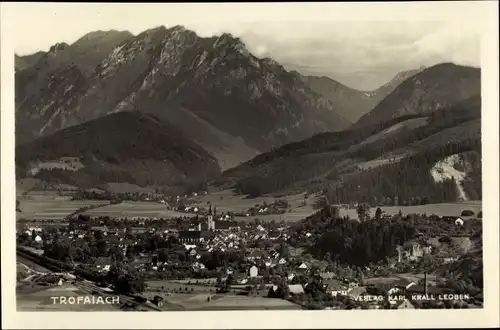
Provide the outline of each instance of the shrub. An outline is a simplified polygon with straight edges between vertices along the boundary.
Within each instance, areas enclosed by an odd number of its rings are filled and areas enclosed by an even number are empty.
[[[463,210],[461,214],[461,216],[473,216],[474,214],[475,213],[471,210]]]

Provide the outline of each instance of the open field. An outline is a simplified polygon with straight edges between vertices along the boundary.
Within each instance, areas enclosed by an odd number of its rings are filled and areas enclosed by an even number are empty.
[[[259,221],[264,222],[269,222],[273,221],[278,222],[284,221],[289,222],[296,222],[301,220],[313,214],[313,211],[311,207],[311,211],[307,210],[294,211],[283,214],[260,215],[245,217],[235,217],[235,219],[239,221],[244,220],[250,221],[255,219],[259,219]]]
[[[193,310],[274,310],[301,310],[300,306],[286,300],[274,298],[260,297],[253,297],[234,295],[221,295],[211,296],[211,300],[207,302],[208,295],[197,295],[190,297],[179,297],[184,299],[177,300],[177,297],[172,297],[168,300],[174,303],[183,305],[186,309]]]
[[[252,220],[256,218],[263,222],[272,221],[279,221],[284,220],[289,222],[298,221],[312,214],[314,211],[312,207],[315,197],[309,197],[307,201],[307,205],[302,206],[303,200],[304,202],[305,193],[280,197],[263,196],[255,198],[247,198],[246,196],[234,194],[231,190],[226,190],[218,192],[212,193],[207,195],[191,198],[194,202],[196,206],[205,207],[210,203],[215,206],[219,212],[244,212],[258,204],[261,205],[264,203],[271,204],[277,200],[285,200],[289,203],[290,211],[284,214],[259,215],[246,217],[236,217],[237,220]]]
[[[163,310],[271,310],[269,309],[278,310],[283,309],[289,310],[291,309],[296,310],[301,309],[301,307],[288,301],[280,299],[263,297],[253,297],[238,295],[232,295],[209,293],[184,293],[148,292],[143,295],[149,298],[159,295],[164,298]]]
[[[127,201],[119,204],[107,205],[107,206],[94,209],[83,212],[83,214],[91,216],[125,217],[129,219],[136,218],[164,218],[187,217],[195,216],[195,214],[178,212],[177,211],[167,210],[167,205],[153,202],[135,202]]]
[[[20,208],[22,212],[16,212],[16,219],[25,219],[29,220],[33,219],[42,220],[61,220],[68,215],[71,214],[80,208],[109,203],[108,201],[94,200],[79,200],[75,201],[69,200],[60,200],[48,198],[43,199],[20,199]]]
[[[90,296],[90,294],[79,289],[71,284],[63,284],[62,286],[46,287],[27,284],[18,287],[16,291],[17,307],[18,311],[117,311],[120,305],[98,304],[54,304],[52,299],[49,297],[67,297]]]
[[[207,195],[191,198],[197,206],[207,207],[207,203],[209,202],[217,207],[217,210],[224,212],[241,212],[264,202],[270,204],[279,199],[287,200],[292,209],[298,208],[304,200],[305,193],[300,194],[280,197],[265,196],[254,198],[247,198],[246,196],[234,194],[231,190],[225,190],[223,191],[211,193]],[[308,200],[313,202],[313,197]]]
[[[448,203],[432,204],[413,206],[384,206],[380,208],[388,215],[395,215],[401,210],[403,215],[415,213],[420,214],[424,214],[430,215],[434,214],[440,216],[459,216],[463,210],[472,210],[476,214],[482,210],[482,201],[466,201],[468,202]],[[341,209],[340,212],[341,216],[347,215],[351,218],[357,218],[356,209]],[[370,212],[372,216],[375,214],[376,208],[372,208]]]
[[[265,202],[270,204],[279,199],[286,199],[291,207],[288,212],[284,214],[260,215],[245,217],[236,217],[237,220],[244,220],[251,221],[257,218],[261,221],[279,221],[293,222],[302,220],[315,212],[312,206],[316,197],[312,196],[308,198],[306,206],[302,206],[305,194],[291,195],[277,198],[266,196],[251,199],[241,195],[236,195],[228,190],[197,197],[191,198],[197,206],[206,207],[208,202],[217,207],[218,212],[244,212],[250,208]],[[92,200],[73,201],[69,200],[58,200],[50,198],[42,199],[20,199],[20,208],[23,212],[17,212],[17,219],[61,220],[79,208],[110,203],[106,201]],[[192,217],[196,214],[168,210],[165,204],[150,202],[135,202],[127,201],[120,204],[108,205],[88,210],[82,214],[93,216],[107,216],[119,218],[161,218]],[[393,215],[401,211],[403,215],[414,213],[443,216],[459,216],[463,210],[471,210],[476,214],[483,209],[481,201],[467,201],[467,202],[432,204],[413,206],[389,206],[381,207],[386,214]],[[341,208],[339,215],[357,219],[356,209]],[[376,208],[372,208],[370,212],[374,215]]]
[[[277,198],[265,196],[256,198],[250,198],[240,195],[236,195],[228,190],[220,192],[193,198],[197,205],[202,206],[206,206],[208,201],[217,207],[217,210],[225,212],[241,212],[256,205],[265,202],[269,204],[278,199],[285,199],[290,203],[291,210],[285,214],[267,215],[259,215],[247,217],[237,217],[238,220],[252,220],[256,218],[262,221],[279,221],[284,220],[288,222],[300,221],[314,213],[313,205],[315,197],[310,197],[307,202],[307,206],[301,206],[304,199],[304,194],[299,194]],[[439,216],[460,216],[461,212],[466,209],[474,211],[476,214],[482,210],[482,201],[467,201],[467,202],[432,204],[413,206],[389,206],[381,207],[386,214],[395,215],[401,210],[403,215],[414,213],[426,214],[430,215],[435,214]],[[357,218],[356,209],[351,209],[341,208],[340,213],[341,216],[348,216],[351,218]],[[377,208],[372,208],[370,212],[373,216]]]

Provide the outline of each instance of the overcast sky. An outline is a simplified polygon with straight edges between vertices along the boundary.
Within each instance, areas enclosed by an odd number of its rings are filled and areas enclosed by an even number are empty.
[[[272,57],[289,69],[296,69],[303,74],[326,75],[351,87],[363,90],[372,90],[387,82],[399,71],[446,62],[476,66],[480,64],[479,30],[480,16],[468,4],[454,3],[451,7],[439,2],[427,3],[368,3],[348,4],[344,3],[302,4],[143,4],[69,4],[33,3],[2,5],[3,19],[8,19],[13,32],[14,48],[17,54],[27,54],[46,49],[58,42],[72,43],[85,34],[97,30],[127,30],[135,34],[160,25],[168,27],[179,24],[204,36],[229,32],[241,38],[255,55]]]

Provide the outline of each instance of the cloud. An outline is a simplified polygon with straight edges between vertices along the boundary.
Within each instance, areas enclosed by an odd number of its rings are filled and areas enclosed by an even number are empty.
[[[251,30],[243,31],[242,40],[246,42],[249,49],[259,57],[266,44],[266,56],[271,56],[289,68],[307,74],[328,76],[352,87],[365,90],[374,89],[384,84],[400,71],[417,68],[423,65],[428,66],[443,62],[452,62],[465,65],[479,66],[480,58],[479,35],[474,24],[468,24],[433,21],[395,22],[375,22],[299,23],[260,23]]]
[[[390,4],[390,12],[381,8],[387,4],[333,4],[337,15],[335,20],[325,17],[327,9],[320,8],[320,4],[293,10],[294,4],[288,5],[285,10],[277,4],[258,11],[259,15],[249,14],[251,7],[255,8],[259,4],[245,5],[229,4],[224,8],[214,5],[192,4],[139,4],[107,5],[45,4],[16,4],[15,32],[15,51],[25,55],[40,50],[48,50],[50,46],[58,42],[72,43],[85,34],[97,30],[127,30],[135,34],[160,25],[170,26],[181,24],[205,37],[228,32],[241,37],[251,52],[260,57],[271,57],[291,69],[296,69],[306,74],[326,75],[350,86],[360,89],[375,89],[400,71],[449,61],[469,65],[479,66],[478,19],[465,18],[471,10],[466,5],[453,4],[453,11],[442,8],[438,11],[439,4],[426,5],[418,4]],[[410,18],[404,15],[409,9],[412,14]],[[340,21],[345,18],[353,21]],[[398,21],[398,17],[406,18]]]

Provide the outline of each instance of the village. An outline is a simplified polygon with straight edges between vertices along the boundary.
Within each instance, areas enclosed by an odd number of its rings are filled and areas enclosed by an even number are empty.
[[[66,226],[27,226],[18,229],[18,250],[52,259],[70,266],[73,273],[93,281],[105,290],[114,290],[117,285],[109,276],[124,269],[137,275],[133,281],[141,282],[126,294],[139,294],[161,308],[165,301],[179,301],[176,306],[183,306],[183,300],[194,296],[203,297],[204,308],[217,308],[213,301],[225,297],[259,301],[259,308],[268,309],[267,302],[274,306],[278,300],[288,303],[274,308],[344,309],[377,308],[470,308],[482,305],[482,292],[474,295],[456,295],[454,291],[439,284],[436,276],[410,274],[414,266],[408,266],[433,253],[433,246],[422,239],[423,233],[417,233],[415,240],[397,247],[393,252],[392,272],[387,273],[387,267],[342,267],[330,261],[315,259],[305,248],[319,238],[312,232],[298,231],[293,225],[283,222],[235,221],[233,215],[218,211],[216,206],[210,205],[195,216],[172,219],[139,219],[124,221],[103,217],[73,216]],[[463,226],[463,219],[455,217],[443,217],[443,221],[458,227]],[[441,259],[443,264],[455,262],[459,256],[449,255]],[[406,276],[392,274],[399,266]],[[388,275],[376,274],[379,268]],[[261,207],[253,212],[268,211]],[[187,304],[184,308],[195,308]]]

